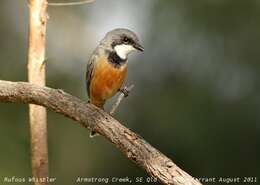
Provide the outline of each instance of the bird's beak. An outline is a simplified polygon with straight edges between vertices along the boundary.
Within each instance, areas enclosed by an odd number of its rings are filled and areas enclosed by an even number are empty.
[[[134,46],[134,48],[142,52],[144,51],[143,45],[142,47],[139,43],[136,43]]]

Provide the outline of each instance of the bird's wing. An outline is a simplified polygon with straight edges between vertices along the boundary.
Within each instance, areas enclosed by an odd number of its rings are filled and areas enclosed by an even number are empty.
[[[90,97],[90,85],[92,78],[94,67],[95,57],[96,59],[95,54],[93,54],[91,58],[89,60],[87,65],[86,80],[86,84],[88,96]]]

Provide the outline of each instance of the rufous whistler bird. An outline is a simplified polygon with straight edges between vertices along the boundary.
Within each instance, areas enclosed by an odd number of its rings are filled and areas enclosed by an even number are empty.
[[[104,105],[107,99],[108,99],[115,95],[120,89],[123,83],[126,76],[128,56],[132,51],[136,50],[143,51],[143,47],[139,43],[139,39],[135,33],[127,29],[119,28],[120,29],[115,29],[107,33],[95,50],[91,56],[88,63],[87,68],[86,78],[87,92],[91,103],[100,108],[104,109]]]

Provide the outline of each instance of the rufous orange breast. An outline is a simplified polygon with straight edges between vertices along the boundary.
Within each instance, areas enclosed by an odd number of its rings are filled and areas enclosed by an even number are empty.
[[[95,64],[91,81],[90,86],[90,102],[95,105],[99,107],[103,107],[105,101],[114,95],[115,95],[118,90],[119,90],[123,83],[125,78],[127,69],[126,67],[126,63],[117,67],[113,64],[109,62],[108,62],[106,58],[99,58],[95,63]]]

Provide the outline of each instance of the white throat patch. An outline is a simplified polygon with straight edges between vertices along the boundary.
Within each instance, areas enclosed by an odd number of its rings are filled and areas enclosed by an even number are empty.
[[[135,48],[131,45],[122,44],[120,45],[116,45],[114,48],[118,56],[122,59],[126,59],[128,55],[130,52],[135,50]]]

